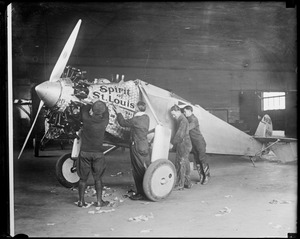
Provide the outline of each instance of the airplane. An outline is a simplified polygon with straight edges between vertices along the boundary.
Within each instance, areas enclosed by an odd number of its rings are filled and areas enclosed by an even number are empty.
[[[56,175],[59,182],[66,187],[72,187],[77,185],[79,180],[76,170],[75,162],[79,155],[81,142],[80,138],[82,122],[80,120],[80,106],[84,104],[92,104],[93,100],[98,99],[106,103],[109,111],[109,123],[106,129],[104,143],[110,146],[103,154],[107,154],[120,147],[129,147],[129,129],[121,127],[116,120],[116,115],[113,109],[114,105],[119,105],[125,118],[133,117],[134,111],[134,105],[140,100],[144,101],[147,106],[146,112],[150,118],[150,123],[148,139],[151,144],[151,164],[147,169],[143,181],[143,188],[148,199],[152,201],[159,201],[168,197],[172,192],[176,179],[176,171],[172,162],[168,159],[170,142],[175,130],[175,123],[170,114],[170,108],[175,104],[181,107],[188,105],[192,105],[194,115],[198,118],[201,131],[207,143],[206,150],[208,154],[236,155],[249,157],[254,165],[254,159],[271,150],[276,151],[276,155],[283,158],[289,157],[290,160],[295,160],[297,156],[296,148],[297,139],[287,139],[272,137],[272,121],[268,115],[264,116],[258,126],[256,134],[252,136],[238,129],[210,113],[199,105],[194,105],[172,92],[161,88],[139,79],[124,81],[124,77],[116,82],[105,79],[97,79],[90,81],[84,77],[81,71],[66,65],[71,54],[81,23],[81,18],[74,28],[60,55],[48,80],[36,86],[35,89],[41,101],[37,113],[18,157],[20,158],[40,112],[43,107],[46,111],[46,117],[49,127],[47,133],[49,138],[54,138],[64,134],[73,140],[72,152],[60,156],[56,164]]]

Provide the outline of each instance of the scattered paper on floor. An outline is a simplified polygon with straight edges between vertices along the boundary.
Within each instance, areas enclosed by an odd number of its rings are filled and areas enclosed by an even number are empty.
[[[130,217],[128,220],[129,221],[139,222],[143,221],[147,221],[152,218],[154,218],[153,214],[151,212],[148,216],[144,215],[142,215],[134,217]]]
[[[274,199],[268,203],[273,204],[289,204],[292,202],[288,200],[280,200]]]
[[[140,233],[148,233],[152,231],[151,229],[144,229],[146,230],[141,230]]]
[[[217,214],[214,215],[216,216],[222,216],[226,214],[231,213],[231,209],[227,207],[222,208],[224,209],[219,210],[219,213]]]

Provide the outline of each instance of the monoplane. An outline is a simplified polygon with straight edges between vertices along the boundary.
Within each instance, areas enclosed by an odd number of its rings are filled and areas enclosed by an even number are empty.
[[[254,160],[270,150],[274,151],[276,156],[282,158],[289,158],[289,162],[297,158],[296,147],[296,139],[288,139],[272,137],[272,123],[268,114],[263,117],[254,136],[249,135],[215,116],[200,106],[195,105],[171,92],[153,85],[140,79],[124,81],[123,78],[117,82],[113,82],[106,79],[96,79],[92,81],[86,79],[80,71],[71,67],[66,67],[79,31],[81,20],[79,20],[73,30],[58,59],[50,76],[49,80],[37,85],[35,89],[41,101],[37,113],[18,157],[20,158],[40,112],[43,107],[46,113],[46,119],[49,126],[44,137],[53,138],[58,137],[62,134],[73,140],[72,152],[61,156],[56,163],[56,174],[59,182],[66,187],[76,186],[79,180],[76,170],[75,162],[78,157],[80,149],[80,135],[82,123],[80,119],[80,105],[85,104],[91,104],[96,98],[107,104],[110,116],[105,135],[105,143],[111,146],[104,153],[108,153],[119,147],[129,147],[129,129],[121,127],[116,120],[116,115],[113,109],[113,104],[121,107],[123,115],[127,118],[132,117],[134,113],[134,106],[139,100],[143,100],[147,105],[147,113],[150,118],[150,126],[149,131],[153,130],[148,139],[151,144],[151,163],[144,176],[143,186],[147,197],[154,202],[164,199],[171,193],[176,181],[176,171],[172,162],[168,159],[170,140],[174,133],[174,122],[170,114],[170,108],[175,104],[181,107],[188,105],[193,106],[193,112],[200,122],[200,129],[206,141],[208,154],[237,155],[249,157],[254,165]]]

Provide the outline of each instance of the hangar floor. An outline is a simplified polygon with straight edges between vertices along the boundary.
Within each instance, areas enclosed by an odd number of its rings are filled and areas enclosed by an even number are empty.
[[[86,209],[75,207],[78,192],[61,186],[55,178],[55,162],[63,153],[69,153],[71,149],[65,150],[47,149],[40,152],[40,158],[33,157],[33,150],[29,149],[25,150],[21,159],[14,162],[14,188],[15,234],[23,233],[31,237],[287,237],[288,233],[296,233],[297,211],[297,162],[286,164],[267,161],[255,161],[255,168],[249,159],[234,156],[208,156],[211,168],[211,180],[207,185],[195,184],[197,177],[197,171],[192,171],[193,188],[182,191],[173,191],[167,199],[159,202],[141,201],[134,201],[123,197],[127,191],[133,188],[133,183],[128,150],[118,149],[107,156],[107,170],[104,177],[104,183],[106,190],[104,199],[116,202],[114,207],[103,208],[106,212],[96,214],[94,205]],[[91,188],[86,195],[86,202],[96,201]],[[128,219],[136,217],[143,215],[149,220],[142,221],[132,221]]]

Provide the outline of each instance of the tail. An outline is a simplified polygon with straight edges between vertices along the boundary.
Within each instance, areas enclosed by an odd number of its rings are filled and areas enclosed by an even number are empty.
[[[256,136],[267,137],[271,137],[272,135],[273,129],[272,122],[270,116],[266,114],[267,115],[264,115],[260,122],[254,135]]]
[[[271,118],[270,119],[269,115],[264,115],[264,116],[260,122],[256,131],[254,137],[255,138],[260,141],[264,144],[264,148],[262,152],[265,151],[265,153],[268,153],[270,149],[273,153],[273,155],[265,154],[266,155],[262,156],[268,159],[275,160],[282,162],[289,162],[296,161],[297,159],[297,139],[290,138],[278,137],[273,135],[273,130]],[[264,150],[269,149],[268,152]]]

